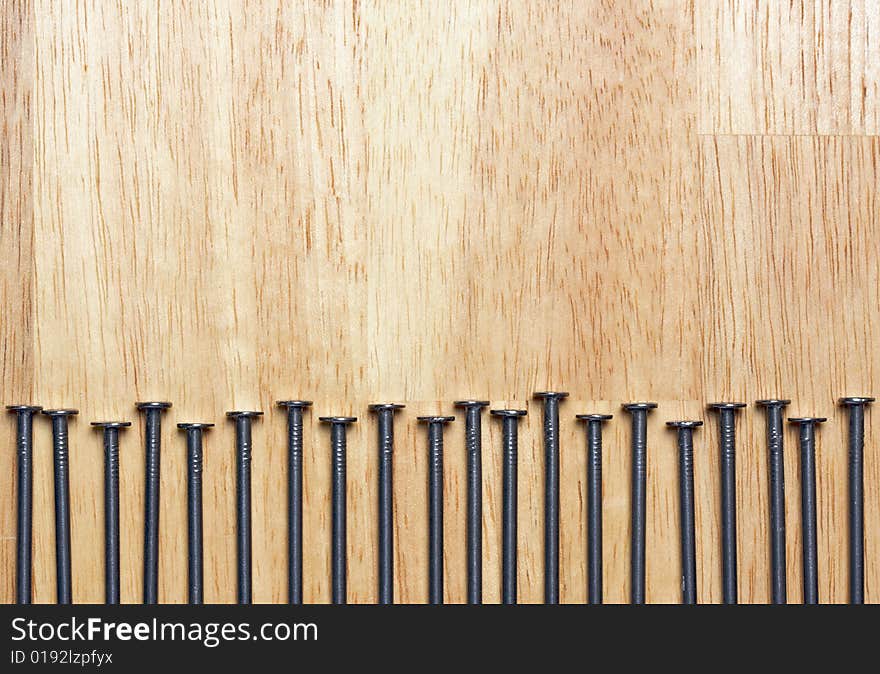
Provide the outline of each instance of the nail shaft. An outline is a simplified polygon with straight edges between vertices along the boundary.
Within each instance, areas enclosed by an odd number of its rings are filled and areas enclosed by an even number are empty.
[[[679,455],[679,497],[681,541],[682,587],[682,604],[695,605],[697,601],[696,551],[693,457],[693,429],[703,424],[698,421],[684,421],[680,422],[667,422],[668,425],[677,429]]]
[[[817,504],[816,499],[815,446],[815,428],[818,423],[824,422],[825,418],[803,418],[788,420],[799,425],[799,438],[801,461],[801,485],[803,564],[803,596],[804,604],[819,604],[818,583]]]
[[[428,461],[429,545],[428,600],[431,605],[444,604],[443,523],[443,427],[445,423],[452,421],[455,417],[418,417],[418,420],[428,424]]]
[[[588,603],[594,605],[603,604],[603,576],[602,491],[602,425],[605,420],[612,419],[611,415],[595,414],[577,415],[577,419],[586,422],[587,466],[587,575]]]
[[[11,412],[15,412],[17,416],[16,447],[17,455],[17,531],[16,570],[16,604],[30,604],[32,600],[32,542],[33,520],[33,459],[32,426],[33,415],[42,409],[37,406],[16,405],[6,407]]]
[[[783,410],[791,401],[780,399],[757,400],[757,403],[766,409],[766,429],[768,453],[770,517],[771,588],[771,602],[776,605],[787,604],[786,558],[785,488],[784,483],[784,447]]]
[[[332,599],[334,604],[345,604],[347,600],[346,555],[347,538],[346,467],[346,436],[344,427],[340,425],[334,425],[331,431],[333,451],[332,510],[332,568],[333,576],[332,581],[333,595]]]
[[[559,401],[569,395],[564,392],[537,392],[535,397],[543,400],[543,427],[545,458],[545,503],[544,544],[545,557],[544,564],[544,604],[559,604],[559,499],[560,467],[559,446]]]
[[[518,433],[519,417],[526,415],[526,410],[492,410],[492,414],[502,418],[502,447],[503,451],[502,498],[502,603],[508,605],[517,604],[517,519],[518,497]]]
[[[226,414],[235,424],[236,468],[237,553],[237,604],[252,604],[252,526],[251,493],[252,427],[253,420],[263,412],[245,411],[233,411]]]
[[[356,421],[355,417],[320,417],[320,421],[330,423],[332,460],[332,475],[331,552],[331,575],[332,603],[338,605],[347,604],[347,490],[346,475],[347,425]]]
[[[873,402],[874,398],[862,397],[847,397],[841,399],[840,403],[848,408],[849,415],[848,436],[849,532],[849,591],[851,604],[864,604],[864,458],[865,406]]]
[[[467,590],[468,604],[482,604],[482,480],[481,421],[482,409],[489,405],[488,401],[466,400],[456,402],[455,405],[466,409],[465,424],[465,439],[467,458],[467,518],[466,546],[467,564]]]
[[[370,406],[370,410],[377,413],[379,477],[378,512],[378,604],[383,605],[393,604],[393,451],[394,440],[393,421],[395,411],[404,407],[398,404],[378,404]]]
[[[56,586],[57,604],[68,605],[72,603],[71,536],[70,525],[69,453],[68,417],[77,414],[77,410],[46,410],[42,413],[51,416],[53,447],[55,514]]]
[[[298,605],[303,603],[303,410],[313,404],[309,401],[299,400],[278,401],[277,405],[287,408],[288,457],[288,604]]]
[[[646,499],[647,477],[647,413],[657,407],[656,403],[631,403],[623,406],[631,415],[632,482],[631,491],[631,604],[645,604],[646,544]]]
[[[717,411],[719,415],[719,439],[721,482],[721,533],[722,555],[722,592],[724,604],[736,604],[738,600],[737,583],[737,537],[735,445],[736,411],[746,405],[742,403],[712,403],[708,407]]]
[[[164,402],[137,403],[137,408],[145,413],[145,499],[143,602],[149,605],[156,604],[158,600],[159,527],[160,506],[161,432],[161,414],[172,404]]]
[[[187,520],[188,542],[188,604],[198,605],[203,603],[203,517],[202,494],[203,454],[203,436],[204,430],[213,426],[213,424],[180,423],[177,428],[184,430],[186,434],[187,464]]]
[[[120,540],[119,509],[119,431],[131,425],[130,422],[92,422],[93,426],[101,428],[103,435],[104,459],[104,495],[105,499],[104,510],[105,540],[105,604],[115,605],[120,603]]]

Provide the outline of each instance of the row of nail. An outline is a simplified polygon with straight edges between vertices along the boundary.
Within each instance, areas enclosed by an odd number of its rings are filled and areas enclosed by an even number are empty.
[[[17,404],[6,408],[17,415],[18,496],[16,602],[31,603],[32,492],[32,428],[34,416],[41,412],[52,421],[55,497],[56,581],[58,604],[71,604],[70,504],[68,462],[68,419],[78,411]],[[534,395],[543,401],[544,484],[544,603],[559,603],[559,410],[567,392],[539,392]],[[721,547],[723,602],[737,604],[736,415],[746,403],[724,402],[707,406],[718,415],[721,484]],[[756,401],[765,411],[769,471],[771,603],[786,604],[786,538],[783,454],[783,411],[789,400],[772,399]],[[467,601],[472,604],[482,603],[482,416],[488,401],[464,400],[454,403],[464,411],[467,458]],[[848,397],[839,399],[849,412],[849,557],[850,603],[864,603],[864,412],[872,397]],[[644,604],[646,569],[647,416],[658,404],[638,401],[622,405],[631,418],[632,481],[631,486],[631,604]],[[277,403],[288,412],[288,599],[291,604],[303,603],[303,415],[311,401],[290,400]],[[389,402],[368,407],[377,417],[379,463],[378,480],[378,602],[393,604],[393,482],[394,414],[405,406]],[[518,424],[526,409],[491,409],[502,425],[502,603],[517,604],[517,508]],[[145,451],[144,604],[158,602],[159,510],[161,419],[170,402],[144,402],[136,405],[145,415]],[[236,426],[237,600],[243,605],[252,601],[251,554],[251,478],[252,424],[262,411],[234,411],[226,413]],[[333,604],[346,604],[347,584],[346,430],[356,417],[328,416],[319,419],[329,425],[332,454],[331,582]],[[602,604],[602,426],[610,414],[579,414],[587,432],[587,596],[590,604]],[[428,603],[443,603],[443,432],[454,416],[419,416],[428,429]],[[799,426],[804,603],[818,604],[817,504],[815,463],[816,429],[825,417],[789,418]],[[187,444],[188,603],[201,604],[203,599],[202,439],[210,423],[179,423]],[[679,455],[679,503],[681,539],[682,604],[697,602],[696,541],[694,502],[693,433],[702,420],[667,421],[677,432]],[[102,430],[105,462],[105,603],[120,602],[119,434],[130,422],[92,422]]]

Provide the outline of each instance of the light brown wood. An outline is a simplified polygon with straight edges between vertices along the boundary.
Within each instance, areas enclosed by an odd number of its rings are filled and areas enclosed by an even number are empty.
[[[661,402],[649,424],[648,601],[679,601],[677,448],[662,422],[686,416],[707,420],[696,436],[699,598],[721,601],[717,421],[703,406],[716,399],[793,398],[791,413],[829,415],[819,435],[820,595],[823,602],[847,600],[846,424],[837,396],[878,393],[880,209],[880,6],[868,0],[818,0],[797,3],[669,0],[620,3],[467,0],[447,3],[218,0],[207,2],[0,1],[0,277],[3,402],[79,407],[71,432],[74,601],[103,601],[102,451],[90,421],[113,417],[137,422],[122,438],[122,594],[127,603],[142,599],[143,431],[135,400],[172,399],[163,434],[160,600],[186,600],[185,463],[179,421],[214,421],[205,447],[205,599],[235,601],[234,438],[223,412],[240,407],[266,410],[254,433],[254,600],[286,600],[286,422],[273,401],[296,396],[316,401],[306,420],[306,600],[329,601],[329,434],[316,420],[323,413],[359,416],[349,435],[349,600],[376,601],[376,430],[367,403],[399,400],[395,462],[395,597],[403,603],[427,598],[426,437],[416,415],[453,412],[452,401],[468,395],[528,409],[520,444],[519,596],[526,603],[543,599],[543,458],[540,408],[530,394],[549,387],[573,392],[562,408],[562,600],[586,601],[584,436],[575,413],[611,411],[605,435],[605,600],[624,603],[629,597],[629,426],[619,404],[637,398]],[[751,405],[738,419],[739,599],[749,603],[769,600],[768,488],[763,414]],[[464,601],[465,462],[461,414],[446,432],[446,600]],[[50,427],[44,420],[36,426],[34,600],[55,601]],[[484,417],[484,597],[500,600],[500,426]],[[13,601],[15,535],[14,418],[0,423],[0,601]],[[867,599],[880,602],[880,416],[869,412],[866,458]],[[794,429],[786,437],[789,599],[801,600],[798,454]]]

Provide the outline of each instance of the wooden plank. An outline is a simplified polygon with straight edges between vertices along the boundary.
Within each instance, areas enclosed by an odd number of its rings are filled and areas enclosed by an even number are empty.
[[[846,599],[845,417],[833,404],[838,395],[876,392],[878,309],[878,139],[878,107],[875,6],[867,1],[820,0],[787,5],[716,2],[462,2],[418,6],[343,0],[308,5],[252,0],[180,4],[39,1],[2,12],[2,180],[3,396],[82,410],[71,431],[75,601],[103,601],[102,459],[100,437],[88,423],[107,416],[136,421],[122,439],[123,601],[142,599],[143,427],[133,402],[159,398],[175,402],[163,421],[160,600],[186,601],[185,464],[179,421],[213,421],[205,449],[205,599],[235,601],[234,439],[225,411],[240,407],[266,411],[254,429],[254,600],[286,600],[286,435],[278,398],[312,398],[305,426],[305,598],[329,602],[330,449],[323,414],[359,416],[348,437],[349,601],[376,600],[377,433],[369,402],[406,402],[395,423],[395,597],[403,603],[427,599],[426,438],[418,414],[457,414],[445,433],[446,601],[465,601],[465,465],[463,417],[451,402],[469,396],[529,410],[520,430],[519,595],[522,602],[543,601],[543,453],[539,389],[558,388],[573,394],[562,406],[561,599],[575,604],[586,600],[586,457],[577,413],[607,411],[616,416],[605,428],[605,599],[629,600],[630,470],[628,399],[658,400],[649,422],[648,601],[676,602],[680,595],[677,454],[666,420],[691,416],[708,422],[695,436],[699,600],[721,601],[717,421],[703,406],[715,398],[793,397],[791,412],[828,414],[818,441],[822,601]],[[740,600],[768,600],[767,477],[763,415],[752,406],[738,418]],[[500,600],[500,426],[484,415],[484,598]],[[37,424],[35,597],[54,601],[54,554],[49,425]],[[14,560],[13,423],[2,424],[0,462],[0,601],[12,601]],[[880,600],[880,457],[867,451],[867,597]],[[790,598],[800,600],[798,461],[794,432],[787,434]],[[868,443],[878,436],[876,415],[868,414]]]
[[[712,0],[695,4],[699,47],[700,107],[700,133],[831,135],[880,134],[880,58],[880,9],[873,0],[808,0],[786,3],[763,0],[752,3],[733,0]]]
[[[34,216],[32,183],[34,170],[33,154],[35,143],[33,126],[34,74],[33,59],[34,21],[32,3],[3,0],[0,4],[0,305],[3,309],[0,324],[0,390],[4,404],[30,404],[32,400],[34,356],[33,340],[34,246],[33,230]],[[12,602],[15,598],[16,556],[16,416],[4,413],[0,431],[0,492],[4,495],[0,504],[0,602]],[[48,574],[44,572],[47,548],[46,524],[54,522],[54,512],[36,510],[34,514],[34,584],[40,597]],[[34,487],[42,495],[47,485],[45,463],[35,456]]]

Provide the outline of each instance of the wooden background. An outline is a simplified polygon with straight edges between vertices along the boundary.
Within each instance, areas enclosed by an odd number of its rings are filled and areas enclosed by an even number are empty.
[[[819,435],[820,600],[846,601],[846,425],[837,396],[880,393],[880,272],[880,5],[874,0],[728,0],[371,2],[0,0],[0,316],[2,402],[78,407],[72,430],[73,595],[76,602],[103,601],[102,442],[87,422],[108,417],[135,420],[122,442],[122,596],[127,603],[141,600],[143,444],[135,400],[169,399],[162,458],[161,601],[186,601],[185,461],[178,421],[215,421],[206,446],[206,601],[234,602],[234,461],[229,408],[258,408],[268,414],[254,429],[254,598],[261,603],[286,600],[285,421],[274,400],[295,397],[315,399],[306,434],[306,599],[329,601],[329,433],[316,422],[318,414],[356,414],[349,447],[349,601],[376,600],[376,440],[368,402],[407,402],[397,424],[395,467],[396,600],[426,600],[426,448],[418,413],[451,412],[454,398],[477,397],[530,409],[520,438],[520,600],[542,601],[542,450],[536,389],[571,390],[562,408],[562,600],[585,602],[585,450],[575,413],[614,410],[605,445],[605,600],[626,601],[629,595],[629,428],[618,404],[634,398],[660,401],[649,428],[648,601],[680,600],[675,436],[662,423],[685,416],[708,420],[696,437],[699,599],[720,601],[717,424],[702,406],[710,400],[791,397],[790,413],[831,416]],[[768,490],[763,414],[751,406],[739,417],[739,597],[752,603],[769,600]],[[464,431],[460,420],[446,430],[446,599],[464,600]],[[55,601],[50,424],[41,418],[36,429],[34,600]],[[500,596],[500,427],[484,419],[484,596],[490,602]],[[4,414],[0,436],[0,601],[12,601],[15,551],[14,416]],[[880,602],[880,414],[869,414],[867,444],[867,600]],[[795,429],[786,434],[789,599],[800,601],[799,479]]]

